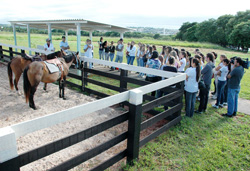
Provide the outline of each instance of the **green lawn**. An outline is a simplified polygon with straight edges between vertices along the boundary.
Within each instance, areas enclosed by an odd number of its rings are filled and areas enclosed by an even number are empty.
[[[139,160],[133,164],[135,166],[124,166],[123,169],[130,171],[138,170],[142,171],[153,170],[210,170],[241,170],[245,171],[250,170],[250,129],[249,125],[250,121],[250,116],[242,114],[238,114],[238,116],[233,118],[225,118],[219,115],[227,111],[224,109],[220,109],[216,111],[209,105],[208,111],[204,114],[201,115],[197,114],[192,118],[188,118],[184,116],[180,124],[172,128],[141,148],[139,154]]]
[[[194,118],[188,118],[184,117],[180,124],[172,128],[154,140],[150,142],[140,150],[139,159],[133,166],[125,166],[121,169],[130,171],[139,170],[222,170],[250,170],[250,116],[242,114],[238,114],[238,116],[233,118],[224,118],[219,115],[222,113],[226,113],[225,109],[214,110],[209,104],[208,110],[205,114],[199,115],[195,114]],[[199,48],[205,54],[209,52],[214,51],[219,54],[225,54],[229,57],[237,56],[248,57],[249,53],[247,54],[231,51],[212,44],[205,44],[174,41],[160,41],[148,39],[136,39],[135,42],[139,42],[150,44],[155,44],[159,46],[164,45],[170,45],[180,48],[184,47],[188,50],[193,53],[195,48]],[[240,97],[250,100],[250,92],[249,88],[250,82],[250,71],[247,69],[242,81],[241,87]],[[32,46],[34,48],[38,45],[43,45],[47,36],[45,35],[31,34]],[[6,33],[0,32],[0,43],[14,44],[13,36],[12,33]],[[26,34],[17,33],[17,41],[19,46],[28,46]],[[112,82],[113,86],[119,84],[111,79],[91,75],[90,78],[109,83]],[[72,50],[76,50],[76,36],[69,36],[69,43]],[[61,39],[60,36],[53,36],[53,44],[58,50]],[[97,42],[99,38],[93,37],[95,48],[94,57],[98,58]],[[118,92],[104,90],[102,89],[103,92],[109,94],[114,94]],[[101,90],[100,87],[89,84],[90,88]],[[106,40],[110,41],[112,40],[116,41],[119,38],[103,38]],[[82,48],[87,37],[82,37]],[[136,85],[128,85],[129,88],[134,88]],[[132,40],[124,38],[125,43]],[[72,82],[79,83],[77,80],[71,79]]]

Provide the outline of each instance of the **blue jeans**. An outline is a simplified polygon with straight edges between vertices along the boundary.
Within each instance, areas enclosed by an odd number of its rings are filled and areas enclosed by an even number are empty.
[[[117,55],[116,56],[115,62],[117,62],[122,63],[123,61],[123,56]],[[115,67],[112,67],[112,69],[115,69]]]
[[[109,55],[111,63],[113,61],[114,57],[114,53],[110,53]]]
[[[109,53],[106,53],[105,51],[105,60],[109,61]]]
[[[118,60],[121,64],[123,61],[123,56],[117,55],[116,56],[115,62],[118,62]]]
[[[144,67],[144,63],[143,58],[139,58],[139,65],[140,67]],[[140,76],[143,76],[144,74],[145,73],[140,73]]]
[[[196,96],[197,92],[191,93],[192,92],[188,92],[186,91],[185,101],[186,107],[186,116],[191,117],[193,117],[194,112],[194,108],[196,100]]]
[[[102,60],[100,59],[104,60],[104,52],[105,54],[104,50],[99,50],[99,59]]]
[[[224,88],[226,84],[226,81],[222,81],[218,80],[217,87],[217,100],[215,105],[217,105],[217,106],[221,104],[222,105],[224,101]]]
[[[136,58],[137,62],[137,66],[140,66],[140,58]]]
[[[238,103],[238,95],[240,91],[240,89],[234,89],[228,88],[228,97],[227,101],[228,105],[227,113],[228,115],[232,115],[234,112],[237,113]]]
[[[136,56],[128,56],[127,59],[127,64],[132,65],[133,65],[133,64],[135,57]]]

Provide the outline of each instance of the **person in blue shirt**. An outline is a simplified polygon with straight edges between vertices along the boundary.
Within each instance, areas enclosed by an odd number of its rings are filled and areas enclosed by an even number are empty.
[[[61,48],[64,52],[68,53],[68,49],[70,49],[70,48],[68,44],[65,40],[65,36],[62,36],[62,41],[60,43],[60,50]]]
[[[234,59],[234,67],[230,74],[227,75],[228,81],[228,94],[227,101],[228,105],[227,112],[226,114],[222,114],[222,116],[229,117],[231,117],[236,116],[238,107],[238,95],[240,91],[240,83],[242,78],[244,74],[244,68],[242,67],[243,63],[242,59],[239,57],[238,57]]]

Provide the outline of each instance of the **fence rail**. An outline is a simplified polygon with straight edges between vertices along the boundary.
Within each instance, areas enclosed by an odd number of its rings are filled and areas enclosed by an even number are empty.
[[[81,74],[68,73],[70,77],[81,81],[81,86],[70,82],[66,82],[71,86],[76,87],[85,92],[94,94],[102,98],[102,99],[48,115],[24,122],[12,125],[4,128],[0,128],[0,170],[13,171],[19,170],[23,166],[78,143],[124,122],[128,122],[128,129],[119,135],[101,144],[94,148],[84,152],[50,169],[51,170],[68,170],[88,160],[127,139],[127,148],[92,169],[93,170],[103,170],[111,166],[125,157],[127,157],[127,163],[131,164],[133,160],[138,159],[139,148],[176,124],[180,122],[181,118],[182,99],[184,90],[183,89],[185,74],[173,73],[126,65],[113,62],[103,61],[81,57],[84,61],[84,68],[78,72]],[[16,140],[21,136],[46,128],[50,127],[56,124],[66,122],[78,117],[83,116],[102,109],[112,106],[118,104],[122,104],[127,106],[127,111],[113,118],[109,119],[89,128],[37,148],[21,154],[17,154],[17,149]],[[154,74],[160,76],[169,78],[155,83],[150,83],[146,81],[134,79],[128,76],[128,69],[137,72],[150,73],[154,72]],[[25,50],[32,50],[36,52],[44,53],[41,50],[15,46],[9,46],[0,43],[0,58],[5,58],[12,59],[14,52],[11,48],[17,48],[21,49],[21,53],[25,53]],[[114,66],[121,69],[120,75],[105,72],[87,68],[87,62],[90,62],[110,66]],[[145,129],[166,118],[168,119],[168,122],[156,131],[140,140],[140,132]],[[86,77],[88,73],[91,73],[105,77],[111,78],[120,81],[120,87],[116,86]],[[121,93],[111,96],[87,87],[88,83],[94,84],[106,88],[113,90]],[[167,93],[167,94],[157,99],[147,94],[155,90],[160,90]],[[145,112],[149,113],[153,110],[154,116],[145,121],[141,121],[141,115]],[[155,111],[154,108],[160,105],[167,105],[169,108],[161,112]],[[131,90],[127,89],[127,83],[136,84],[141,87]],[[172,88],[171,85],[176,85],[176,88]],[[3,49],[5,45],[9,50]],[[9,56],[5,54],[8,51]]]

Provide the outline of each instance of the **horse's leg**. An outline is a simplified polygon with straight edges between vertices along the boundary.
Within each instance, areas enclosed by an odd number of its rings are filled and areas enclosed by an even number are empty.
[[[37,84],[36,86],[32,86],[31,89],[29,99],[29,106],[35,110],[37,109],[34,102],[34,95],[36,91],[37,87]]]
[[[46,91],[47,89],[47,83],[44,83],[44,85],[43,90]]]
[[[16,73],[15,76],[14,82],[15,88],[18,94],[20,95],[18,87],[18,83],[21,76],[21,73]]]
[[[62,98],[62,82],[63,81],[59,80],[59,98]]]
[[[65,96],[64,98],[64,93],[66,80],[64,77],[62,84],[62,96],[63,100],[66,100]]]

